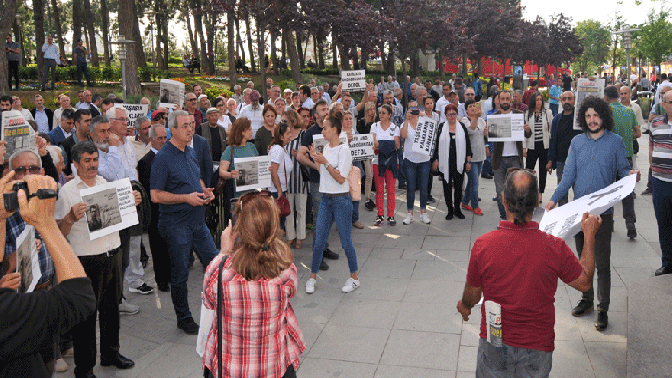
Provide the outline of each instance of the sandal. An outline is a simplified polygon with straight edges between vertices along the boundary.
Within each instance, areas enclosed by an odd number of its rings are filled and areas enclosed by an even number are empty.
[[[292,239],[292,240],[288,242],[290,243],[288,243],[291,248],[293,248],[295,245],[296,239]]]
[[[298,239],[296,239],[295,248],[297,249],[301,249],[302,247],[302,240]]]

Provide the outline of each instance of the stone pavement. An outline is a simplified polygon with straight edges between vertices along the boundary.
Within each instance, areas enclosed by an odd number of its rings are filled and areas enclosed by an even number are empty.
[[[444,220],[446,210],[439,181],[434,182],[434,195],[439,201],[427,208],[433,223],[425,225],[417,220],[409,226],[401,224],[406,212],[405,191],[397,191],[396,226],[372,227],[376,212],[368,212],[361,206],[361,220],[367,227],[363,230],[352,230],[360,269],[361,288],[350,294],[343,294],[340,289],[348,277],[347,263],[334,226],[330,238],[331,248],[342,257],[337,261],[328,261],[331,268],[319,274],[316,292],[311,295],[305,294],[304,288],[312,258],[310,233],[303,249],[295,252],[295,262],[299,271],[298,292],[292,303],[308,346],[302,356],[298,377],[396,378],[404,376],[421,377],[474,377],[481,309],[475,308],[469,322],[463,322],[455,307],[462,294],[471,245],[481,235],[494,229],[498,223],[493,180],[480,179],[481,206],[486,216],[479,216],[466,212],[466,220]],[[615,227],[612,244],[612,289],[609,327],[601,333],[594,329],[595,312],[579,319],[572,317],[570,311],[580,297],[580,293],[560,282],[556,296],[556,346],[551,377],[626,377],[628,285],[650,276],[661,265],[657,228],[650,197],[639,195],[646,185],[646,176],[638,185],[636,203],[638,235],[636,240],[628,240],[620,204],[616,206]],[[140,314],[121,318],[121,353],[136,361],[135,368],[125,371],[97,366],[93,372],[99,377],[202,377],[201,362],[195,352],[196,336],[188,336],[177,329],[169,293],[155,293],[145,296],[126,293],[130,301],[141,306]],[[197,261],[191,271],[189,283],[191,309],[198,322],[203,269]],[[644,135],[641,146],[639,167],[647,173],[648,140]],[[557,184],[555,174],[549,177],[544,203],[549,199]],[[54,374],[57,378],[73,377],[73,358],[68,356],[69,372]],[[154,284],[151,261],[146,273],[147,283]],[[568,238],[568,245],[575,251],[573,238]]]

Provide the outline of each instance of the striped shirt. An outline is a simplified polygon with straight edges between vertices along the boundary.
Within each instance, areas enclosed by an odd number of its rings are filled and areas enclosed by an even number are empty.
[[[536,113],[535,111],[534,118],[534,138],[535,142],[542,142],[543,140],[543,124],[542,113]]]
[[[653,176],[661,180],[668,182],[672,182],[672,126],[669,121],[667,115],[656,117],[651,123],[650,128],[649,148],[652,150],[652,162],[651,167]]]
[[[304,181],[300,169],[301,165],[294,155],[291,154],[291,151],[294,150],[298,151],[301,145],[301,141],[306,130],[301,130],[296,138],[291,141],[286,147],[288,152],[290,155],[294,166],[290,173],[289,180],[289,184],[288,193],[297,194],[306,194],[309,192],[309,188],[308,184]]]

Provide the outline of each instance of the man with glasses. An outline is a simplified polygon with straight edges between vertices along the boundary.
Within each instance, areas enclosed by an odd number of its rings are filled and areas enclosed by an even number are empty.
[[[564,111],[553,118],[551,129],[551,134],[549,142],[548,161],[546,168],[550,175],[555,168],[558,184],[562,181],[565,163],[572,139],[583,132],[574,129],[574,122],[575,98],[573,92],[566,91],[561,94],[560,100]],[[568,196],[566,195],[559,200],[559,205],[562,206],[568,202]]]
[[[197,96],[191,92],[186,94],[185,99],[185,109],[188,113],[194,117],[195,122],[199,125],[204,122],[203,115],[197,107],[198,106],[197,101],[198,101]]]
[[[16,85],[15,90],[19,91],[19,71],[20,47],[17,42],[13,42],[11,34],[8,34],[6,38],[6,55],[8,62],[8,85],[10,92],[12,89],[12,85],[11,83],[12,75],[15,79],[15,83]]]
[[[187,284],[189,273],[187,264],[193,249],[205,268],[218,252],[205,222],[205,207],[214,197],[213,188],[207,188],[200,176],[199,164],[193,151],[189,145],[193,137],[195,126],[194,118],[187,112],[178,110],[171,113],[168,118],[168,124],[172,131],[172,137],[156,155],[151,168],[150,186],[152,201],[159,204],[159,232],[166,241],[171,261],[171,275],[170,279],[171,295],[177,319],[177,327],[189,335],[197,335],[199,328],[193,318],[189,308]]]

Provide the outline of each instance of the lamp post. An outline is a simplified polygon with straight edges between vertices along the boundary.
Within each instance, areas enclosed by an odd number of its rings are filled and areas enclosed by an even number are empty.
[[[123,99],[126,103],[127,93],[127,87],[126,78],[125,65],[127,54],[126,46],[132,43],[135,43],[135,41],[125,39],[125,36],[119,34],[119,39],[116,41],[112,41],[108,43],[112,44],[116,44],[121,45],[117,51],[119,60],[121,64],[122,78],[122,87]]]
[[[627,68],[627,72],[626,76],[628,85],[630,85],[630,51],[632,48],[632,32],[642,30],[635,28],[630,28],[630,24],[624,24],[622,30],[614,31],[613,34],[622,34],[623,36],[622,47],[626,50]]]

